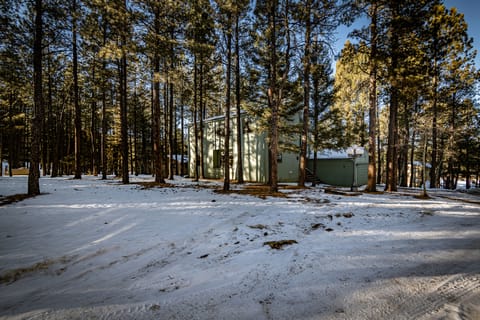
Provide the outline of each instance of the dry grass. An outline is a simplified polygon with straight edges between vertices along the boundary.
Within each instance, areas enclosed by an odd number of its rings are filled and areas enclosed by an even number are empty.
[[[175,185],[167,183],[148,182],[138,182],[134,184],[136,184],[140,186],[142,190],[145,190],[155,188],[168,188],[175,187]]]
[[[54,262],[55,261],[49,260],[44,260],[46,261],[39,262],[31,266],[27,267],[10,270],[0,276],[0,283],[5,283],[7,284],[12,283],[25,276],[31,273],[47,270]]]
[[[432,199],[428,194],[424,193],[418,195],[414,195],[414,198],[423,200],[427,200]]]
[[[272,241],[264,242],[264,245],[268,245],[269,246],[273,249],[275,249],[279,250],[283,248],[283,246],[288,245],[296,244],[299,243],[295,240],[280,240],[278,241]]]
[[[27,194],[14,194],[16,195],[12,195],[3,197],[0,198],[0,206],[2,206],[17,202],[19,202],[31,197],[35,197]]]
[[[236,190],[231,190],[227,191],[219,190],[214,191],[218,193],[230,194],[234,194],[247,195],[256,196],[262,199],[266,199],[268,197],[276,197],[287,198],[287,194],[280,192],[273,192],[271,191],[269,186],[263,185],[248,185],[243,188],[244,189]]]
[[[340,189],[333,187],[327,187],[329,188],[325,188],[325,193],[330,194],[340,195],[347,196],[357,196],[362,195],[362,193],[357,191],[348,191]]]

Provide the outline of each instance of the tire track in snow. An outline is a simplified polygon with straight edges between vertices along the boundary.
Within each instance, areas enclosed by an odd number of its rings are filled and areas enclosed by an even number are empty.
[[[373,319],[386,319],[390,318],[401,319],[409,319],[428,320],[433,316],[446,308],[451,308],[453,306],[460,306],[459,310],[465,313],[463,319],[469,319],[474,320],[475,315],[470,316],[468,313],[475,312],[475,310],[469,310],[468,306],[462,309],[463,302],[468,300],[473,297],[480,298],[480,276],[477,274],[458,274],[448,277],[447,280],[434,282],[425,290],[415,290],[415,293],[410,290],[410,295],[399,295],[391,297],[391,305],[395,306],[387,310],[380,308],[376,310],[375,314],[371,315]]]
[[[452,276],[435,290],[432,295],[438,298],[428,305],[427,309],[423,311],[418,309],[418,307],[412,311],[412,317],[420,320],[424,319],[428,319],[430,315],[435,314],[449,305],[460,305],[471,297],[474,296],[480,297],[480,275],[476,274],[473,275],[463,274]],[[475,320],[466,314],[464,319],[470,319]],[[429,303],[431,299],[426,299],[425,302]]]

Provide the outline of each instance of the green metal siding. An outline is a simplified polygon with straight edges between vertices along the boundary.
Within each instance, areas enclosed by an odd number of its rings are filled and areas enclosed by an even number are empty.
[[[334,158],[330,159],[317,159],[317,171],[316,176],[323,183],[335,186],[350,187],[353,183],[353,159],[349,158]],[[357,185],[359,186],[366,185],[368,180],[368,155],[365,155],[356,159],[356,163]],[[313,161],[311,158],[308,162],[308,168],[313,172]]]
[[[297,154],[289,153],[281,153],[283,159],[278,164],[278,178],[279,182],[297,182],[299,177],[299,157]]]
[[[268,146],[266,142],[266,132],[259,133],[255,131],[255,125],[252,121],[249,125],[250,130],[246,130],[242,136],[244,181],[267,183],[269,174],[268,169]],[[203,152],[205,161],[204,166],[205,178],[214,179],[220,179],[224,177],[223,158],[219,168],[219,155],[224,153],[224,137],[222,136],[224,117],[218,117],[204,121],[204,129],[205,135]],[[279,182],[294,182],[298,181],[299,172],[298,163],[298,155],[286,152],[282,154],[282,160],[278,165],[278,178]],[[237,150],[236,121],[231,121],[231,140],[230,153],[232,157],[230,177],[237,180]],[[189,164],[190,176],[194,176],[195,165],[194,162],[194,141],[191,132],[194,127],[189,127]]]

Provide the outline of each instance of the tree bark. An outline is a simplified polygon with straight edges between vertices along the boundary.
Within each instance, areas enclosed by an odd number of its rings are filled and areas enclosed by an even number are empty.
[[[42,18],[43,14],[43,7],[42,0],[35,0],[35,30],[33,54],[34,84],[34,108],[32,118],[32,124],[31,128],[32,132],[31,145],[31,159],[28,180],[28,195],[33,196],[40,194],[40,186],[39,182],[40,176],[39,166],[40,162],[40,149],[42,134],[42,122],[44,109],[43,102],[42,73],[42,49],[43,27],[43,22]]]
[[[194,144],[194,160],[193,158],[194,164],[194,180],[195,182],[199,181],[199,166],[201,163],[200,158],[200,152],[204,152],[199,150],[199,144],[198,137],[199,133],[198,122],[198,115],[199,111],[198,104],[198,97],[197,90],[198,82],[197,57],[195,54],[194,61],[194,88],[193,92],[194,108],[193,112]]]
[[[437,155],[438,151],[437,130],[438,106],[437,107],[438,95],[438,88],[437,90],[438,82],[438,76],[437,47],[438,45],[435,37],[433,46],[435,51],[434,52],[433,70],[432,89],[432,148],[431,152],[430,183],[430,188],[437,188],[436,180],[437,182]]]
[[[100,149],[101,155],[102,178],[102,180],[106,180],[107,178],[107,167],[106,146],[107,125],[106,104],[106,95],[105,88],[102,88],[102,120],[101,139],[100,143],[101,143]]]
[[[204,131],[204,121],[206,114],[204,103],[204,97],[203,74],[204,70],[203,65],[203,58],[200,63],[199,81],[198,85],[199,85],[199,112],[199,117],[200,117],[199,121],[200,141],[199,140],[200,146],[199,154],[200,156],[200,177],[205,180],[205,166],[204,143],[205,138]]]
[[[82,172],[81,165],[81,142],[82,138],[81,115],[81,111],[79,101],[78,73],[77,31],[77,19],[76,0],[73,0],[72,11],[72,46],[73,62],[72,60],[73,68],[73,90],[74,98],[73,96],[75,113],[74,122],[75,131],[74,138],[75,136],[74,144],[75,172],[74,179],[81,179]]]
[[[270,171],[269,173],[270,181],[270,192],[278,192],[278,130],[279,108],[279,99],[277,89],[277,78],[278,74],[277,69],[277,61],[276,30],[277,26],[276,13],[277,10],[276,5],[276,1],[271,1],[269,20],[269,25],[271,30],[270,43],[270,66],[269,83],[267,93],[269,105],[271,109],[271,118],[269,134]]]
[[[129,182],[129,152],[128,129],[128,123],[127,114],[128,110],[127,103],[127,69],[126,46],[126,35],[122,35],[122,56],[120,60],[120,111],[121,133],[121,141],[120,150],[122,161],[121,169],[122,183],[127,185]]]
[[[95,61],[93,58],[92,65],[93,63],[92,70],[92,87],[93,85],[91,96],[92,100],[91,105],[91,130],[90,134],[91,142],[90,140],[91,150],[91,169],[92,175],[96,176],[98,175],[97,150],[97,101],[95,83]]]
[[[239,14],[237,11],[235,19],[235,60],[236,58],[235,67],[235,91],[236,111],[237,133],[237,184],[244,184],[243,155],[243,129],[241,117],[241,107],[240,78],[240,45],[239,32],[240,34],[239,25]]]
[[[389,113],[388,136],[387,162],[386,175],[386,181],[385,190],[389,192],[397,191],[398,187],[397,186],[398,163],[397,159],[398,141],[398,112],[399,86],[397,78],[398,76],[399,34],[398,36],[399,31],[397,25],[398,22],[393,22],[391,27],[391,42],[390,46],[391,54],[391,60],[389,68],[390,86],[390,106]],[[399,5],[394,3],[392,18],[394,21],[398,19],[399,11],[395,6]]]
[[[369,140],[368,155],[369,159],[368,166],[368,178],[366,190],[368,192],[376,192],[376,160],[375,155],[376,149],[377,115],[377,86],[376,82],[377,76],[377,5],[376,1],[372,1],[370,8],[371,23],[370,26],[370,47],[371,45],[369,61],[370,66],[369,71]]]
[[[158,51],[160,45],[159,40],[156,40],[156,46],[152,61],[153,67],[153,76],[152,105],[153,103],[152,112],[152,121],[153,129],[152,127],[153,143],[153,158],[155,182],[158,183],[165,183],[163,169],[163,159],[160,134],[161,126],[161,115],[160,92],[160,57]],[[160,34],[160,15],[159,8],[155,5],[154,12],[155,17],[154,22],[154,31],[157,38]]]
[[[303,93],[304,97],[303,106],[303,114],[302,127],[299,168],[299,177],[298,186],[305,186],[306,178],[307,150],[310,106],[310,84],[311,52],[311,10],[312,0],[307,0],[305,6],[306,6],[305,39],[303,63]]]
[[[231,67],[232,53],[231,55],[232,47],[232,34],[230,28],[231,14],[229,14],[228,21],[227,42],[227,55],[226,78],[226,90],[225,113],[225,127],[224,154],[224,178],[223,191],[227,191],[230,190],[230,116],[231,102],[230,98],[231,92]]]
[[[319,76],[314,76],[312,82],[314,92],[313,93],[313,101],[314,109],[313,120],[314,124],[313,133],[313,173],[314,177],[312,183],[312,187],[316,187],[317,173],[317,166],[319,139],[319,130],[318,126],[320,110],[320,105],[319,80]]]
[[[173,181],[174,177],[174,167],[173,167],[175,159],[174,158],[174,137],[175,133],[174,120],[175,111],[174,113],[174,85],[170,82],[168,86],[169,88],[169,101],[168,105],[169,105],[168,128],[168,145],[169,159],[168,163],[169,167],[169,172],[168,179]]]

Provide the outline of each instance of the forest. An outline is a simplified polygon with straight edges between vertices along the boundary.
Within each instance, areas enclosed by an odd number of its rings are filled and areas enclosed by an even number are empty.
[[[231,132],[229,122],[240,121],[240,113],[249,113],[268,134],[270,191],[278,190],[277,154],[288,147],[298,153],[300,170],[298,185],[306,185],[306,160],[310,153],[320,150],[345,148],[355,144],[367,148],[369,159],[367,191],[376,192],[379,184],[385,184],[385,191],[396,191],[398,187],[412,187],[408,168],[420,163],[424,168],[423,187],[456,189],[458,179],[465,179],[467,188],[479,185],[480,165],[480,111],[477,103],[479,74],[474,61],[476,53],[463,14],[437,0],[176,0],[67,0],[1,0],[0,89],[0,158],[8,161],[9,175],[16,168],[29,166],[28,194],[40,194],[39,174],[53,176],[72,175],[78,180],[84,175],[117,175],[126,185],[130,174],[153,174],[157,183],[188,173],[173,160],[187,153],[187,132],[190,127],[197,147],[203,139],[203,119],[225,115],[225,144],[241,131]],[[335,32],[340,25],[350,25],[359,19],[367,23],[351,32],[355,42],[347,41],[339,54],[334,53]],[[229,161],[224,161],[224,190],[230,189]],[[287,131],[296,134],[300,141],[293,145],[280,136]],[[289,126],[288,117],[301,113],[302,124]],[[199,154],[194,161],[202,168],[205,159]],[[196,170],[193,179],[202,179],[202,170]],[[225,148],[224,157],[229,160],[231,148]]]

